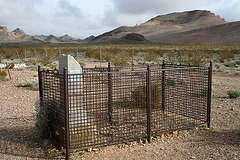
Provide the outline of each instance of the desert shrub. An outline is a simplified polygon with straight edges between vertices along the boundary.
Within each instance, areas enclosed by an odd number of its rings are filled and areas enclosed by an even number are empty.
[[[15,65],[12,61],[11,63],[9,63],[6,67],[6,69],[13,69]]]
[[[2,77],[6,77],[7,75],[6,71],[0,69],[0,76]]]
[[[222,66],[220,64],[216,64],[215,63],[214,68],[218,69]]]
[[[224,51],[223,51],[219,53],[221,63],[222,62],[224,62],[224,60],[234,59],[235,55],[233,54],[235,53],[230,50],[226,50]]]
[[[176,79],[172,78],[166,78],[165,81],[167,86],[175,86],[177,82],[176,83]]]
[[[232,60],[224,60],[224,65],[227,67],[235,67],[236,66],[236,62]]]
[[[228,91],[227,92],[228,96],[229,94],[229,98],[236,98],[240,96],[240,91],[230,90]]]
[[[87,65],[83,62],[79,62],[80,66],[83,68]]]
[[[146,61],[157,61],[158,59],[157,60],[158,56],[156,53],[147,53],[144,58],[145,58]]]
[[[39,85],[37,81],[33,81],[31,82],[25,82],[27,83],[17,85],[17,87],[22,87],[32,90],[37,91],[39,87]]]
[[[238,65],[240,65],[240,60],[237,60],[236,63]]]
[[[54,60],[53,57],[49,56],[45,56],[40,59],[38,60],[45,66],[49,64],[53,63]]]
[[[135,103],[137,106],[145,108],[147,105],[147,96],[146,87],[146,83],[143,83],[136,87],[134,91],[132,91],[132,97],[135,101]],[[162,93],[161,86],[157,83],[151,83],[151,106],[152,108],[156,108],[161,107],[162,97]]]
[[[224,65],[220,64],[215,64],[213,67],[213,71],[219,72],[223,72],[227,69],[226,68]]]
[[[7,75],[6,71],[0,69],[0,81],[5,81],[5,78]]]
[[[35,125],[37,132],[39,138],[43,139],[48,138],[52,138],[51,131],[53,120],[53,113],[51,109],[51,101],[48,102],[50,103],[44,103],[40,100],[41,101],[36,102],[35,107],[36,105],[36,120]]]
[[[165,78],[165,85],[167,86],[171,86],[182,85],[186,83],[181,79],[171,78],[170,78]]]

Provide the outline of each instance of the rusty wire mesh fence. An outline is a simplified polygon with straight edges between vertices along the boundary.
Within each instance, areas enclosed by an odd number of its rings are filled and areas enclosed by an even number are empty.
[[[55,138],[64,146],[68,149],[82,149],[90,147],[96,147],[114,144],[145,138],[150,140],[151,136],[156,136],[167,132],[189,128],[198,125],[206,123],[210,126],[211,87],[211,66],[187,66],[167,64],[162,64],[149,66],[111,67],[109,64],[108,68],[84,68],[82,74],[67,74],[66,69],[63,75],[55,71],[39,71],[40,82],[40,95],[42,106],[48,106],[50,110],[50,134]]]

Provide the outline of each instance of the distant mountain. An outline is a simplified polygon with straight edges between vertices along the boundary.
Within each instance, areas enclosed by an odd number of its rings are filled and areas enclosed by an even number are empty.
[[[47,35],[38,35],[32,36],[27,34],[22,30],[19,28],[15,29],[14,31],[10,31],[7,27],[1,26],[0,27],[0,42],[11,43],[86,43],[93,39],[90,38],[92,37],[88,37],[88,39],[84,40],[75,38],[70,36],[66,34],[64,36],[58,37],[57,37],[53,35],[45,36]]]
[[[81,41],[83,43],[87,43],[91,41],[96,37],[92,35],[88,37]]]
[[[28,36],[24,31],[19,28],[18,28],[13,31],[11,32],[18,38],[22,38]]]
[[[47,39],[49,37],[45,35],[36,35],[33,37],[37,37],[43,40]]]
[[[198,42],[205,43],[217,44],[230,43],[240,43],[240,36],[235,36],[240,34],[239,30],[239,26],[235,24],[233,29],[233,24],[227,22],[222,18],[209,11],[201,10],[196,10],[192,11],[188,11],[184,12],[172,13],[165,15],[161,15],[153,18],[144,23],[132,27],[124,26],[115,29],[109,32],[107,32],[95,38],[91,43],[122,43],[122,37],[134,33],[141,35],[149,42],[156,43],[168,43],[172,44],[176,43],[179,44],[186,43],[186,44]],[[193,34],[196,32],[198,32],[209,29],[209,32],[205,32],[206,35]],[[217,31],[221,25],[225,26],[221,31]],[[223,39],[218,39],[215,37],[220,37]],[[233,41],[230,37],[235,37]],[[136,43],[134,40],[132,43]]]
[[[102,44],[100,43],[109,44],[138,44],[151,43],[142,35],[137,33],[125,32],[123,26],[123,30],[121,30],[121,27],[117,29],[103,34],[103,35],[97,37],[90,42],[91,43],[97,43]],[[117,35],[115,38],[115,34]],[[120,33],[122,32],[123,34]],[[109,38],[110,37],[112,38]]]
[[[37,36],[39,35],[32,36],[28,35],[23,31],[19,27],[13,31],[8,30],[8,28],[0,25],[0,42],[11,43],[80,43],[103,44],[134,44],[141,43],[139,44],[152,43],[181,44],[191,44],[197,42],[208,44],[240,44],[240,22],[227,22],[222,18],[209,11],[203,10],[194,10],[192,11],[180,12],[172,13],[164,15],[159,15],[139,25],[131,26],[133,27],[126,26],[122,26],[108,32],[102,34],[96,37],[92,36],[88,37],[85,39],[79,39],[72,37],[67,34],[59,37],[52,35],[48,36],[44,35]]]
[[[172,34],[168,36],[166,36],[164,41],[167,43],[171,43],[180,44],[178,43],[188,44],[194,42],[196,42],[196,38],[199,42],[209,44],[240,44],[240,22],[229,22],[231,23],[227,23],[210,27],[207,27],[189,31],[184,32],[180,33]]]
[[[0,40],[11,40],[16,38],[16,36],[14,36],[14,34],[10,31],[7,29],[7,27],[0,26]]]
[[[60,43],[64,41],[55,36],[51,35],[49,35],[45,40],[46,42],[55,43]]]
[[[65,34],[64,36],[57,37],[60,39],[64,41],[76,41],[80,39],[78,39],[73,37],[68,35],[69,34]]]

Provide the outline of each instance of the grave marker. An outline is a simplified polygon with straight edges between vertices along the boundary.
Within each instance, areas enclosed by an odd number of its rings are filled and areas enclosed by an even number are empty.
[[[71,56],[69,55],[59,55],[59,73],[63,75],[64,69],[65,68],[67,68],[67,71],[69,75],[68,78],[68,88],[69,110],[69,123],[70,137],[70,141],[71,145],[74,145],[74,143],[78,144],[80,140],[82,142],[80,144],[84,144],[89,145],[93,142],[93,132],[96,127],[88,120],[91,119],[92,121],[92,118],[88,117],[87,110],[83,108],[84,104],[83,99],[83,86],[82,68],[78,62]],[[60,93],[63,94],[63,92]],[[63,96],[65,95],[60,95]]]

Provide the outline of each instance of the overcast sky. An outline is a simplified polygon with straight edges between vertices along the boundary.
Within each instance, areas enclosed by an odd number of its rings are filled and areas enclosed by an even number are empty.
[[[120,26],[133,26],[144,22],[158,15],[166,14],[168,13],[202,9],[203,10],[208,10],[223,18],[227,21],[240,21],[240,0],[0,0],[0,26],[8,27],[9,30],[13,30],[19,27],[28,34],[33,35],[47,35],[52,34],[56,36],[61,36],[65,34],[78,38],[85,38],[91,35],[98,35],[116,28]]]

